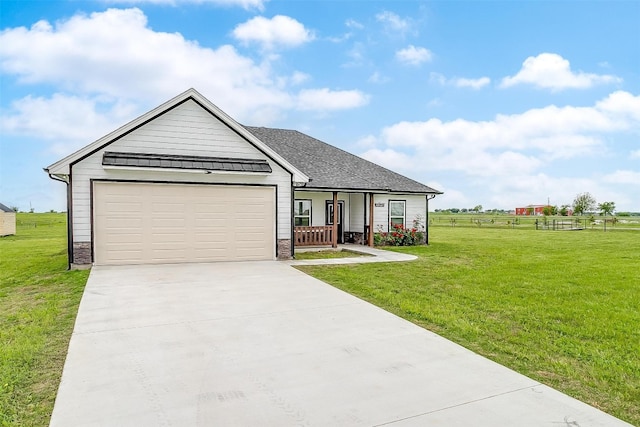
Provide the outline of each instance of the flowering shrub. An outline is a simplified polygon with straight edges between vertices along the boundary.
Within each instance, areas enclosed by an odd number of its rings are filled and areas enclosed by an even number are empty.
[[[386,245],[391,246],[409,246],[421,244],[424,242],[424,232],[419,218],[413,221],[413,228],[406,228],[400,224],[390,225],[390,232],[383,232],[380,227],[379,232],[374,235],[374,244],[378,246],[382,246]]]

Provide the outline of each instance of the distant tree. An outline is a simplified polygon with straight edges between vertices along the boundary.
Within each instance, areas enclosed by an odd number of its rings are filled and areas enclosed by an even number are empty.
[[[576,215],[583,215],[588,212],[594,210],[596,206],[596,200],[590,193],[586,192],[584,193],[578,194],[575,198],[573,202],[573,210]]]
[[[483,210],[483,209],[482,205],[478,205],[474,207],[473,210],[474,211],[477,213],[478,213]]]
[[[553,207],[551,206],[545,206],[542,211],[544,216],[550,216],[554,214],[553,211]]]
[[[533,207],[527,207],[526,210],[528,216],[529,214],[529,216],[534,214],[534,210],[535,211]]]
[[[468,209],[467,208],[463,208],[459,211],[462,213],[467,213],[468,211]]]
[[[19,212],[19,208],[17,206],[13,206],[9,208],[15,212]]]
[[[568,216],[569,212],[569,205],[562,205],[559,211],[560,215],[563,216]]]
[[[460,211],[460,209],[456,208],[452,208],[450,209],[449,209],[451,213],[459,213]]]
[[[602,215],[606,216],[609,215],[607,214],[612,215],[615,209],[615,203],[613,202],[604,202],[598,204],[598,210],[601,216]]]

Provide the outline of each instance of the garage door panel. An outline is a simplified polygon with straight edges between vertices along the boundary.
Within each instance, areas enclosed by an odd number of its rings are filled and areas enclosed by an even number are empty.
[[[122,231],[117,233],[112,233],[106,236],[104,242],[106,244],[116,244],[120,245],[125,244],[141,244],[142,240],[142,235],[140,234],[133,233]]]
[[[170,184],[112,183],[99,182],[94,184],[94,252],[97,264],[124,264],[274,259],[275,255],[275,190],[271,187],[254,187]]]
[[[159,245],[162,247],[167,246],[171,247],[173,245],[181,243],[186,243],[186,236],[182,233],[164,233],[160,234],[155,234],[151,236],[151,242],[155,245]]]

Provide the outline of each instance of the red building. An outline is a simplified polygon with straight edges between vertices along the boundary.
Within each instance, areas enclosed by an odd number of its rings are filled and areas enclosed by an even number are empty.
[[[543,211],[547,206],[551,207],[548,205],[529,205],[525,207],[518,207],[515,209],[516,213],[516,215],[543,215]]]

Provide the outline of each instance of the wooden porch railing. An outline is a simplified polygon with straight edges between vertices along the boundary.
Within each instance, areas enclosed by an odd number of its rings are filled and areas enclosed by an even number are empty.
[[[332,245],[332,240],[333,226],[296,226],[294,229],[295,246],[311,246]]]

